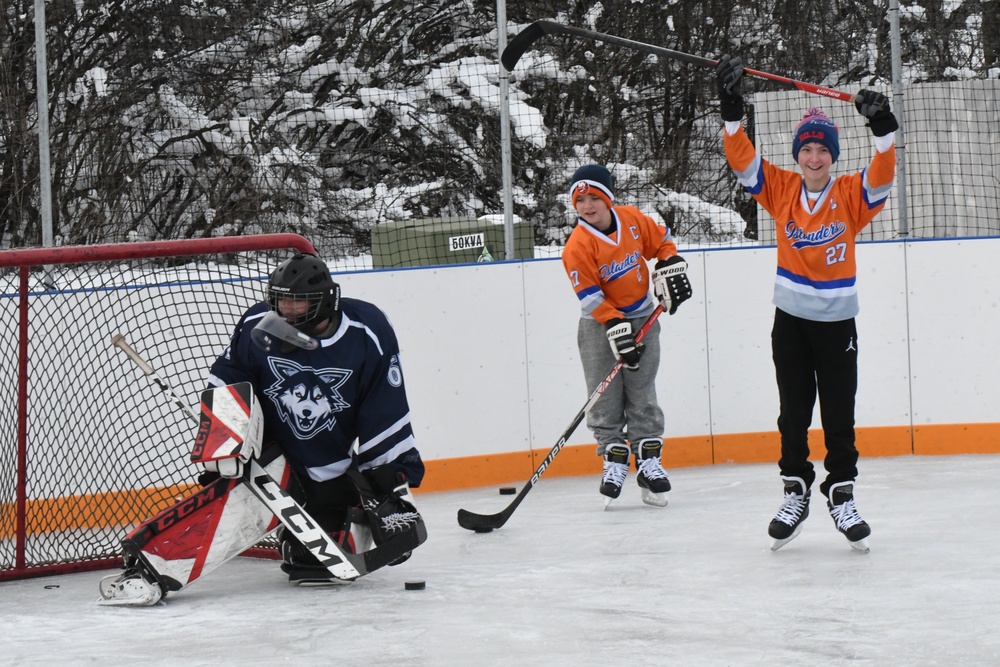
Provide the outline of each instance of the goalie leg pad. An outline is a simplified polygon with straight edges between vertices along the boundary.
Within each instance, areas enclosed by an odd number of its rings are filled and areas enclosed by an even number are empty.
[[[241,553],[261,540],[279,525],[273,513],[254,496],[246,485],[239,480],[220,478],[143,523],[126,536],[122,543],[125,572],[118,576],[107,577],[100,584],[101,604],[154,604],[171,592],[179,591]],[[291,476],[287,461],[274,450],[264,451],[264,458],[269,460],[266,471],[287,485]],[[146,591],[143,582],[160,591]]]

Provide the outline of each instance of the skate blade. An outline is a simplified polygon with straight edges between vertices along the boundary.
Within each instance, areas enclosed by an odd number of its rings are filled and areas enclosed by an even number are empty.
[[[616,499],[608,496],[602,496],[603,500],[603,508],[605,512]]]
[[[306,579],[298,580],[294,582],[297,586],[310,588],[333,587],[345,586],[353,583],[353,580],[347,580],[331,578],[329,579]]]
[[[646,505],[658,507],[666,507],[668,504],[667,492],[659,493],[655,493],[645,488],[641,488],[641,499]]]
[[[792,534],[788,537],[783,539],[774,539],[771,548],[772,552],[776,551],[780,549],[789,542],[796,538],[801,531],[801,524],[796,527]]]
[[[859,540],[854,542],[849,542],[852,549],[860,553],[866,554],[870,552],[870,549],[867,538],[863,538]]]

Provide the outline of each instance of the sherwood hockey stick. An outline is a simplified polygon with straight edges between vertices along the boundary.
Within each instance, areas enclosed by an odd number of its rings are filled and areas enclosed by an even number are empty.
[[[528,493],[538,482],[542,475],[565,445],[590,409],[604,393],[624,365],[620,358],[605,378],[594,391],[582,409],[578,412],[569,426],[513,501],[501,512],[489,515],[477,514],[464,509],[458,509],[457,519],[460,527],[482,533],[489,532],[504,525]],[[636,337],[636,342],[640,343],[664,310],[659,304],[640,329]]]
[[[542,36],[552,34],[561,34],[613,44],[641,52],[713,69],[717,66],[718,61],[653,45],[547,20],[539,20],[530,24],[510,41],[501,55],[501,62],[508,71],[512,70],[523,55]],[[772,81],[804,92],[853,103],[856,96],[850,93],[807,83],[762,71],[744,68],[744,74]]]
[[[352,580],[389,564],[405,552],[413,550],[426,540],[426,528],[421,522],[415,531],[406,531],[391,538],[375,548],[360,554],[347,553],[324,531],[289,493],[276,482],[258,462],[251,458],[245,467],[240,480],[281,522],[336,578],[344,580]],[[158,375],[150,364],[132,348],[120,333],[112,337],[112,344],[120,349],[189,417],[200,424],[201,420],[191,407],[184,403],[167,383]]]

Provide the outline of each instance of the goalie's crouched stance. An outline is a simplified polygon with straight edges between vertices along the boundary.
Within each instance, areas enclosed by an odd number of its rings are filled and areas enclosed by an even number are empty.
[[[228,345],[211,366],[202,398],[202,414],[192,459],[219,477],[203,481],[204,488],[136,529],[125,539],[126,573],[101,584],[105,604],[153,604],[168,591],[178,591],[279,528],[285,570],[294,583],[348,582],[382,567],[402,562],[427,536],[424,524],[413,506],[407,485],[420,486],[425,472],[411,424],[398,341],[385,313],[371,302],[343,297],[326,264],[313,255],[299,253],[283,261],[269,276],[266,299],[250,307],[239,320]]]
[[[402,473],[387,464],[361,472],[352,468],[340,476],[322,483],[297,476],[276,446],[260,448],[261,427],[256,399],[249,382],[206,390],[202,395],[202,415],[192,460],[206,467],[200,477],[201,489],[137,527],[122,541],[124,573],[106,577],[100,582],[101,605],[148,606],[184,588],[262,540],[280,527],[282,567],[294,584],[347,583],[378,568],[403,562],[426,538],[426,530]]]
[[[390,566],[397,565],[410,558],[412,550],[400,551],[408,544],[424,541],[420,537],[427,534],[422,519],[412,502],[412,496],[402,473],[389,466],[380,466],[362,472],[352,469],[340,477],[320,483],[306,477],[300,489],[291,490],[293,497],[302,494],[304,507],[326,533],[330,535],[344,552],[357,554],[369,551],[373,542],[376,549],[389,549],[385,556]],[[304,586],[348,583],[352,580],[339,579],[330,572],[293,532],[282,526],[278,531],[283,562],[281,568],[293,583]]]

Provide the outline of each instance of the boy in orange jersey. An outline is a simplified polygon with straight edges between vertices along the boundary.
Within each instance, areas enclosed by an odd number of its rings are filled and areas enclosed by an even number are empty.
[[[602,165],[590,164],[580,167],[571,178],[571,199],[579,219],[564,248],[562,262],[583,309],[578,331],[578,341],[586,384],[596,389],[619,359],[627,371],[618,375],[588,413],[586,422],[598,441],[597,454],[605,459],[600,493],[605,496],[605,507],[619,496],[628,471],[630,453],[634,455],[643,502],[663,508],[671,484],[661,462],[664,416],[657,402],[654,383],[660,357],[659,324],[655,322],[641,344],[636,343],[635,334],[655,308],[656,302],[649,295],[650,277],[656,297],[670,315],[692,294],[684,260],[678,255],[669,230],[631,206],[613,206],[614,195],[610,171]],[[645,262],[657,259],[652,277]]]
[[[792,153],[802,173],[781,169],[761,158],[740,125],[744,112],[739,83],[744,70],[740,58],[724,55],[717,64],[717,80],[725,129],[724,145],[727,159],[741,184],[777,222],[777,273],[774,291],[775,315],[771,338],[780,404],[778,423],[781,439],[780,473],[784,484],[784,501],[768,528],[774,551],[796,537],[808,513],[810,489],[817,475],[809,458],[808,432],[818,391],[826,451],[824,464],[827,474],[820,488],[837,529],[844,534],[854,549],[867,553],[870,528],[857,512],[853,492],[858,460],[854,428],[858,343],[855,319],[857,308],[855,238],[884,207],[895,176],[894,131],[899,128],[885,95],[864,89],[856,97],[855,107],[867,120],[874,137],[876,154],[863,172],[832,178],[829,170],[840,154],[838,127],[818,109],[811,108],[793,132]]]

